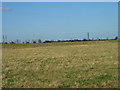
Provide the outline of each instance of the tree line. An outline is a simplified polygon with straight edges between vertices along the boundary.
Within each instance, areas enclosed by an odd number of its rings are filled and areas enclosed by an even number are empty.
[[[86,41],[90,41],[103,40],[117,40],[118,38],[118,36],[117,36],[113,39],[107,39],[109,38],[103,39],[98,39],[100,38],[96,39],[91,39],[87,38],[89,39],[85,39],[79,40],[80,39],[68,40],[56,40],[58,41],[52,40],[46,40],[42,42],[42,40],[41,39],[35,40],[29,41],[31,40],[25,40],[24,42],[20,42],[22,41],[17,39],[16,41],[12,41],[8,42],[3,40],[3,42],[1,43],[5,44],[9,44],[7,43],[14,44],[21,43],[25,44],[34,43],[46,43],[59,42],[73,42]]]

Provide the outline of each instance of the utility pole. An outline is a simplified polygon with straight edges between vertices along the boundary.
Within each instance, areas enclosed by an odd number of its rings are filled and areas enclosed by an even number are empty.
[[[89,33],[88,31],[87,35],[88,41],[89,39]]]
[[[4,34],[3,36],[3,44],[4,42]]]

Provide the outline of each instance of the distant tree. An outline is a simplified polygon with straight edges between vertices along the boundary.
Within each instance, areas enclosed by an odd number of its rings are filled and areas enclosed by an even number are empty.
[[[27,42],[27,44],[31,42],[27,41],[26,44]]]
[[[34,43],[36,43],[35,39],[33,42]]]
[[[47,40],[46,40],[42,43],[51,43],[51,41]]]
[[[25,40],[26,45],[27,44],[30,43],[29,40]]]
[[[115,39],[116,40],[119,38],[116,36]]]
[[[9,42],[12,44],[15,44],[15,42],[13,41]]]
[[[5,42],[5,44],[8,44],[8,42]]]
[[[78,39],[74,39],[74,41],[80,41]]]
[[[87,39],[83,39],[82,41],[87,41]]]
[[[56,41],[59,42],[61,42],[61,40]]]

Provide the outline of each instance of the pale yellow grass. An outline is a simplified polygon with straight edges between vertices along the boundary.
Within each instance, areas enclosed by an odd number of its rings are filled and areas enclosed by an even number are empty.
[[[86,42],[85,44],[81,44],[82,42],[77,43],[75,42],[66,45],[59,43],[62,45],[57,45],[53,43],[50,43],[53,45],[41,46],[37,47],[21,48],[3,48],[3,87],[23,87],[28,88],[33,87],[44,88],[48,87],[49,88],[78,88],[97,88],[95,87],[104,88],[113,88],[117,87],[118,83],[117,80],[119,79],[117,78],[118,72],[118,51],[117,53],[118,48],[117,41],[106,41],[102,42],[98,41],[94,41],[92,42]]]

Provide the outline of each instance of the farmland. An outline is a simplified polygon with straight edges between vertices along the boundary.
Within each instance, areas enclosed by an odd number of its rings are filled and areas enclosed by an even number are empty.
[[[3,44],[2,49],[2,60],[3,66],[2,71],[3,69],[2,76],[2,81],[3,87],[8,88],[117,88],[118,84],[118,44],[117,40],[108,40],[104,41],[91,41],[71,42],[57,42],[53,43],[27,44]]]

